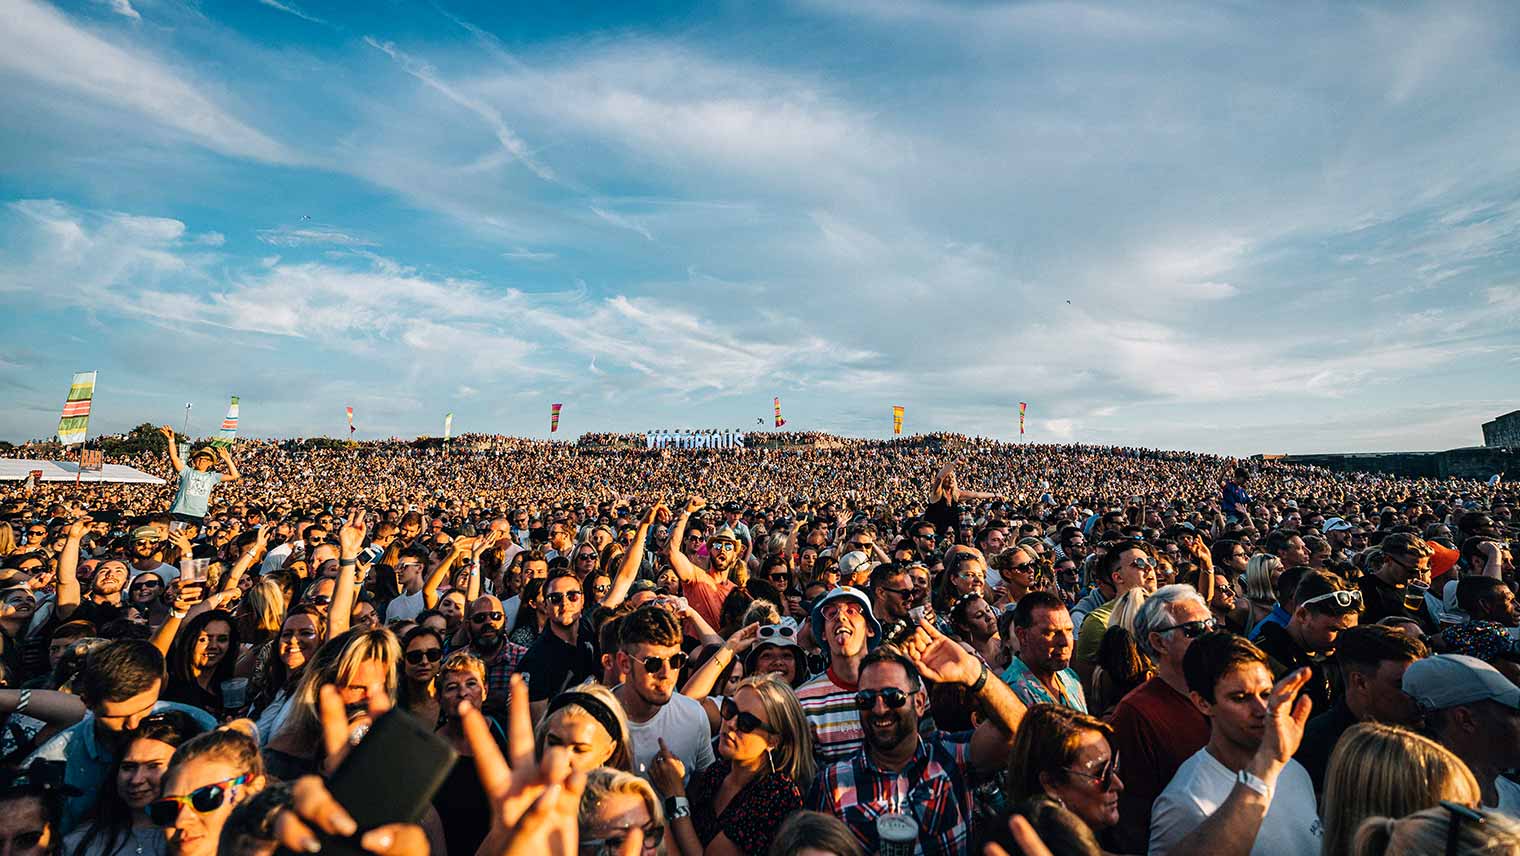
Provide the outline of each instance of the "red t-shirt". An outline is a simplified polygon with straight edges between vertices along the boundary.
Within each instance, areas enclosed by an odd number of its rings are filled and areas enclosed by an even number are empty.
[[[737,586],[727,578],[720,583],[714,584],[710,575],[704,573],[705,579],[682,580],[682,594],[687,600],[690,606],[717,632],[721,631],[721,610],[724,600]]]
[[[1119,799],[1120,823],[1112,832],[1117,851],[1125,853],[1145,853],[1148,846],[1151,807],[1184,761],[1207,744],[1210,734],[1210,723],[1187,696],[1179,693],[1158,676],[1149,679],[1122,698],[1109,720],[1114,729],[1113,750],[1120,755],[1119,776],[1125,787]]]

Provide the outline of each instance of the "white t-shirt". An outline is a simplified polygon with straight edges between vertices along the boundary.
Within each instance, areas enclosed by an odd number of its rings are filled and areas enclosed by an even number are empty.
[[[1495,786],[1498,792],[1499,798],[1497,805],[1490,807],[1514,820],[1520,820],[1520,785],[1505,776],[1501,775],[1495,779]]]
[[[647,767],[660,750],[659,740],[663,738],[667,747],[684,765],[687,781],[698,771],[714,763],[715,757],[712,746],[710,722],[704,709],[698,700],[677,693],[648,722],[636,723],[630,719],[628,725],[634,749],[635,761],[634,772],[647,777]]]
[[[520,608],[521,600],[520,596],[515,595],[503,602],[504,627],[509,634],[515,626],[518,613]]]
[[[1153,805],[1149,844],[1149,856],[1167,856],[1182,839],[1194,830],[1222,804],[1236,785],[1236,775],[1203,748],[1185,761]],[[1284,854],[1318,854],[1321,848],[1322,829],[1312,784],[1306,770],[1296,761],[1290,760],[1276,781],[1269,806],[1251,850],[1252,856],[1280,856]]]
[[[425,603],[424,591],[420,589],[416,594],[408,594],[404,591],[389,602],[386,612],[386,622],[397,620],[414,620],[426,608]]]

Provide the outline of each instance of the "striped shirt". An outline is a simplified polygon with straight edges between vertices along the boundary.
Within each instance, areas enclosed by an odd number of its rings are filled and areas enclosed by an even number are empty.
[[[831,668],[810,679],[797,689],[796,696],[808,721],[813,736],[815,760],[820,768],[852,756],[863,747],[864,734],[855,700],[857,685],[844,683]]]

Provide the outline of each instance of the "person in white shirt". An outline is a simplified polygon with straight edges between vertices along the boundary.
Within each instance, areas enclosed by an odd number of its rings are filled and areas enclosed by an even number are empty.
[[[1311,675],[1307,668],[1293,672],[1274,685],[1266,654],[1245,639],[1224,631],[1196,638],[1184,656],[1183,669],[1192,702],[1211,722],[1210,742],[1184,762],[1152,807],[1149,856],[1208,854],[1212,856],[1270,856],[1320,853],[1322,833],[1313,786],[1307,771],[1291,758],[1299,746],[1313,703],[1297,693]]]
[[[1520,766],[1520,689],[1489,663],[1466,655],[1441,654],[1411,663],[1401,680],[1404,692],[1411,696],[1425,713],[1431,736],[1467,763],[1481,787],[1483,807],[1495,810],[1520,820],[1520,786],[1502,773]]]
[[[614,692],[626,712],[634,750],[634,772],[648,777],[650,766],[662,752],[679,760],[687,780],[715,761],[710,721],[703,706],[695,699],[676,693],[678,677],[687,656],[680,648],[682,633],[680,619],[664,605],[651,604],[637,609],[624,618],[620,627],[620,644],[617,656],[618,667],[625,680]]]

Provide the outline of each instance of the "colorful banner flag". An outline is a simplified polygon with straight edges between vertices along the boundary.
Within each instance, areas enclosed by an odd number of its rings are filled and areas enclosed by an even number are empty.
[[[904,407],[900,406],[893,406],[893,435],[900,435],[902,432],[904,417]]]
[[[452,411],[446,414],[444,425],[444,442],[446,443],[450,439],[452,426],[453,416]]]
[[[1019,432],[1022,436],[1025,432],[1025,416],[1027,408],[1027,402],[1019,402]]]
[[[354,418],[354,412],[352,406],[348,406],[345,408],[347,417],[349,430],[351,439],[355,431]]]
[[[774,400],[774,424],[776,428],[783,427],[786,423],[781,412],[781,407],[779,397],[775,397]]]
[[[235,441],[238,427],[239,415],[239,397],[231,396],[228,411],[221,425],[219,436],[211,441],[213,446],[231,447]]]
[[[551,406],[551,433],[557,432],[562,407],[562,403],[553,403]]]
[[[85,441],[88,429],[88,424],[97,372],[91,371],[77,373],[73,375],[70,389],[62,413],[57,433],[60,442],[65,446]]]

